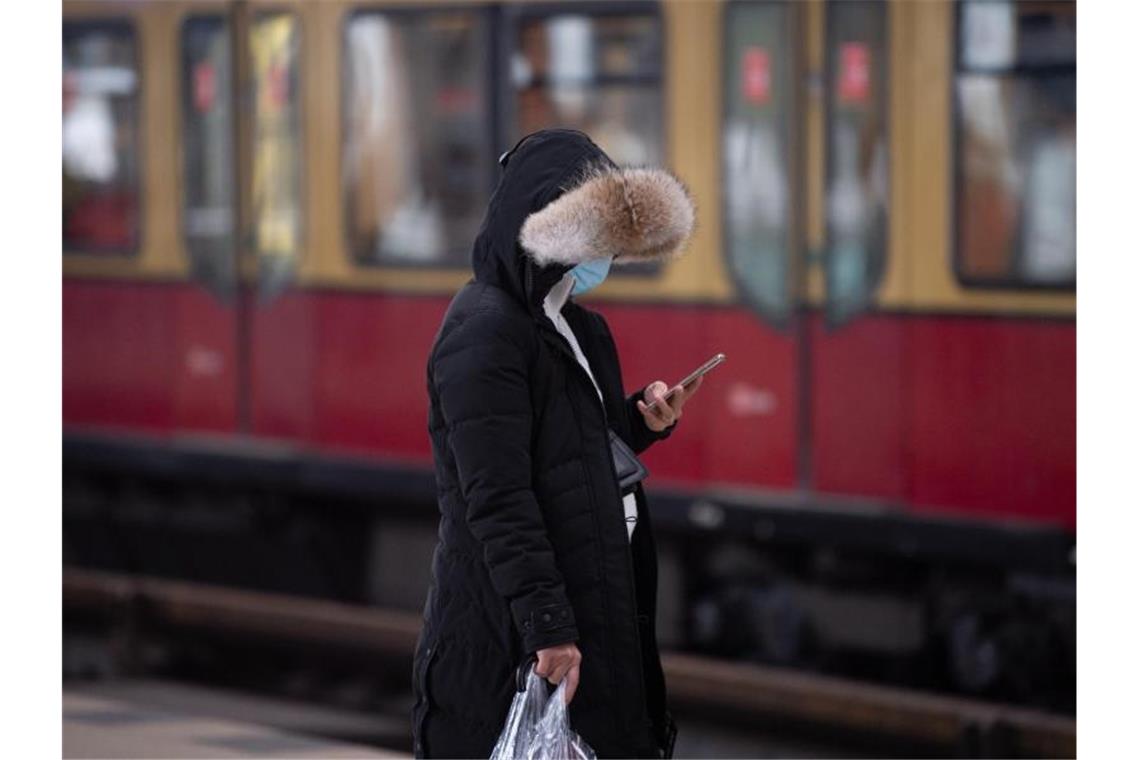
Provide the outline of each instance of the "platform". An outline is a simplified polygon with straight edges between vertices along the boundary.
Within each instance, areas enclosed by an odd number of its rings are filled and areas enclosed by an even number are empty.
[[[198,709],[180,710],[169,699],[142,700],[145,690],[110,696],[81,689],[65,688],[63,696],[63,758],[398,758],[406,755],[363,745],[331,740],[310,734],[292,732],[238,718],[221,718]]]

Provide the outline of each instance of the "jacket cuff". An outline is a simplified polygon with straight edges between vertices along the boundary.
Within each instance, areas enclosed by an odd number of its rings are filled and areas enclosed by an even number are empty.
[[[518,621],[524,649],[528,655],[545,648],[579,640],[573,610],[568,603],[542,605],[531,610]]]

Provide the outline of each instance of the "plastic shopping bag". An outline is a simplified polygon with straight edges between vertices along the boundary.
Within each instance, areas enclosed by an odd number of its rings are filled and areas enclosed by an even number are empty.
[[[566,680],[562,681],[549,697],[546,681],[529,667],[524,690],[517,693],[510,708],[504,728],[491,754],[491,760],[595,760],[596,754],[583,739],[570,728],[565,698]]]

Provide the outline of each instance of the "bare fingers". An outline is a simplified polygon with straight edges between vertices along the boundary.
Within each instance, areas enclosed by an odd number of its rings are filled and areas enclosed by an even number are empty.
[[[663,400],[664,393],[657,393],[652,396],[649,405],[638,400],[638,408],[651,428],[657,431],[662,430],[673,422],[675,415],[669,403]]]
[[[703,381],[703,376],[700,376],[687,386],[677,386],[674,394],[670,399],[669,403],[673,410],[677,419],[681,417],[684,404],[695,394]]]
[[[569,704],[574,696],[578,686],[580,674],[580,666],[576,664],[570,668],[566,675],[565,704]]]

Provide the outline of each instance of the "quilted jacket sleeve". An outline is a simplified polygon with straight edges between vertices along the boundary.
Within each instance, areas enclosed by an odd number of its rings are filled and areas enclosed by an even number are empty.
[[[655,432],[649,428],[637,405],[637,401],[644,398],[644,394],[646,386],[644,386],[628,396],[625,402],[625,408],[628,416],[632,439],[629,443],[634,452],[639,454],[648,448],[652,443],[668,438],[678,423],[676,421],[660,432]]]
[[[433,378],[467,510],[466,519],[472,533],[481,544],[494,589],[509,602],[513,619],[527,653],[558,644],[576,641],[578,636],[574,614],[567,597],[532,484],[531,452],[532,414],[525,337],[515,336],[491,314],[475,314],[438,350],[433,363]]]

